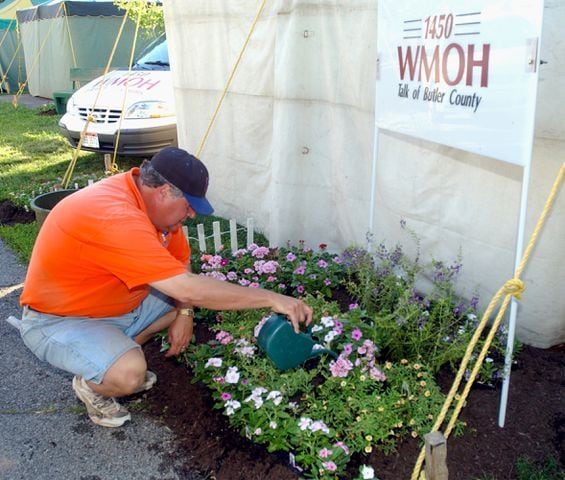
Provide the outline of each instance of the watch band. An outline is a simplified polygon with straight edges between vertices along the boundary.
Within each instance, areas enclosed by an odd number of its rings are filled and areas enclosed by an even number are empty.
[[[194,310],[191,308],[181,308],[177,309],[178,314],[194,317]]]

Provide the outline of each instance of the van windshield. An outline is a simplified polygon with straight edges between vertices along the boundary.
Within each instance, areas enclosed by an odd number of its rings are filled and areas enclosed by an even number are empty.
[[[141,57],[138,59],[133,68],[135,70],[170,70],[169,58],[168,53],[166,37],[164,36],[158,39],[143,52]]]

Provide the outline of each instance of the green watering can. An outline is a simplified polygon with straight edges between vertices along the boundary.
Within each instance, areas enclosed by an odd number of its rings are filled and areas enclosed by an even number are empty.
[[[260,347],[273,362],[279,370],[286,370],[298,367],[306,361],[321,354],[328,354],[335,358],[339,357],[336,353],[327,349],[312,349],[316,344],[309,333],[295,333],[292,325],[284,315],[273,314],[266,321],[262,327],[257,338],[257,342]]]

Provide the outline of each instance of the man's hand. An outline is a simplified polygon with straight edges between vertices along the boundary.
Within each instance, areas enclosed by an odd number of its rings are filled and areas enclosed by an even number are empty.
[[[185,315],[178,315],[168,328],[168,340],[171,346],[165,355],[167,357],[175,356],[185,351],[187,346],[191,342],[193,334],[193,318]]]
[[[299,323],[303,323],[308,326],[312,320],[313,311],[311,307],[306,304],[301,300],[295,298],[282,295],[277,295],[271,308],[276,312],[286,315],[292,323],[295,333],[299,333],[300,329]]]

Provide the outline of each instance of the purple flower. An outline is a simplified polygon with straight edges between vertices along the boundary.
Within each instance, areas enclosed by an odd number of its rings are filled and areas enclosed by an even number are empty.
[[[359,308],[359,305],[357,303],[353,303],[351,304],[350,304],[348,308],[349,308],[350,311],[355,309]]]
[[[296,268],[293,273],[296,275],[304,275],[305,271],[306,270],[304,266],[300,266]]]
[[[265,247],[258,247],[252,251],[252,255],[257,258],[263,258],[267,255],[269,254],[269,248]]]
[[[232,395],[231,394],[227,392],[223,392],[221,395],[221,397],[223,401],[227,401],[231,399],[232,397]]]
[[[324,269],[328,267],[328,263],[324,260],[322,259],[317,262],[317,266]]]
[[[337,466],[334,462],[330,461],[328,462],[323,462],[322,465],[326,470],[333,472],[337,470]]]
[[[332,282],[329,278],[325,278],[327,279],[324,279],[324,285],[328,286],[332,284]]]
[[[362,336],[362,332],[359,328],[355,328],[352,332],[351,337],[352,335],[353,340],[355,340],[357,341],[361,339],[363,335]]]
[[[229,281],[233,281],[237,280],[237,273],[233,271],[231,271],[227,273],[227,278]]]
[[[295,254],[291,252],[289,252],[286,256],[286,260],[290,262],[294,261],[297,258]]]
[[[297,292],[301,294],[304,293],[305,289],[306,288],[302,285],[298,285],[296,288]]]
[[[349,449],[345,444],[344,442],[340,441],[339,441],[334,444],[335,447],[340,448],[343,450],[346,455],[349,455]]]
[[[319,452],[319,457],[322,458],[327,458],[332,455],[333,452],[327,448],[322,448]]]

